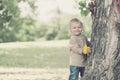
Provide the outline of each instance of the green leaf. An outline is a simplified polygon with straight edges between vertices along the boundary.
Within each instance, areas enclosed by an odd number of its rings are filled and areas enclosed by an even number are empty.
[[[89,13],[89,11],[86,7],[86,3],[87,5],[86,1],[80,1],[79,4],[80,7],[79,8],[81,12],[79,13],[83,16],[87,16]]]
[[[82,8],[81,13],[82,16],[86,16],[90,13],[89,12],[88,10],[83,10]]]
[[[84,1],[80,1],[79,3],[80,7],[86,7],[86,2]]]

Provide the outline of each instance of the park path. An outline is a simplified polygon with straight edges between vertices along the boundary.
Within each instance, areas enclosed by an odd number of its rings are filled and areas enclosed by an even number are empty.
[[[64,68],[62,69],[53,69],[47,68],[46,69],[36,68],[38,69],[34,68],[36,69],[30,68],[0,68],[0,80],[67,80],[68,79],[69,71],[69,70]]]

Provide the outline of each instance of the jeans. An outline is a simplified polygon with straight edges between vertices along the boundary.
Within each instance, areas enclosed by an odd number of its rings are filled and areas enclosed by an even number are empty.
[[[80,76],[83,77],[85,69],[85,67],[80,67],[74,66],[70,66],[70,71],[69,80],[78,80],[79,74],[80,72]]]

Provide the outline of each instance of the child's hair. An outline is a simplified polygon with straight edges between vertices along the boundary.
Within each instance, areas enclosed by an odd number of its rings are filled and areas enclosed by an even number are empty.
[[[83,24],[78,18],[74,18],[70,20],[70,24],[73,22],[77,22],[81,24],[82,27],[83,25]]]

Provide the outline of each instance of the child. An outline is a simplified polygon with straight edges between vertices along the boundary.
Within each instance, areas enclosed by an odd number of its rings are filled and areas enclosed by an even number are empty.
[[[83,54],[84,56],[83,52],[83,48],[86,43],[87,45],[87,38],[82,34],[81,33],[83,28],[83,24],[82,23],[79,19],[75,18],[71,20],[70,23],[70,30],[71,34],[70,45],[70,71],[69,80],[78,80],[79,74],[80,72],[80,76],[83,77],[85,69],[85,60]],[[91,52],[89,47],[87,47],[87,51],[88,51],[86,54]]]

